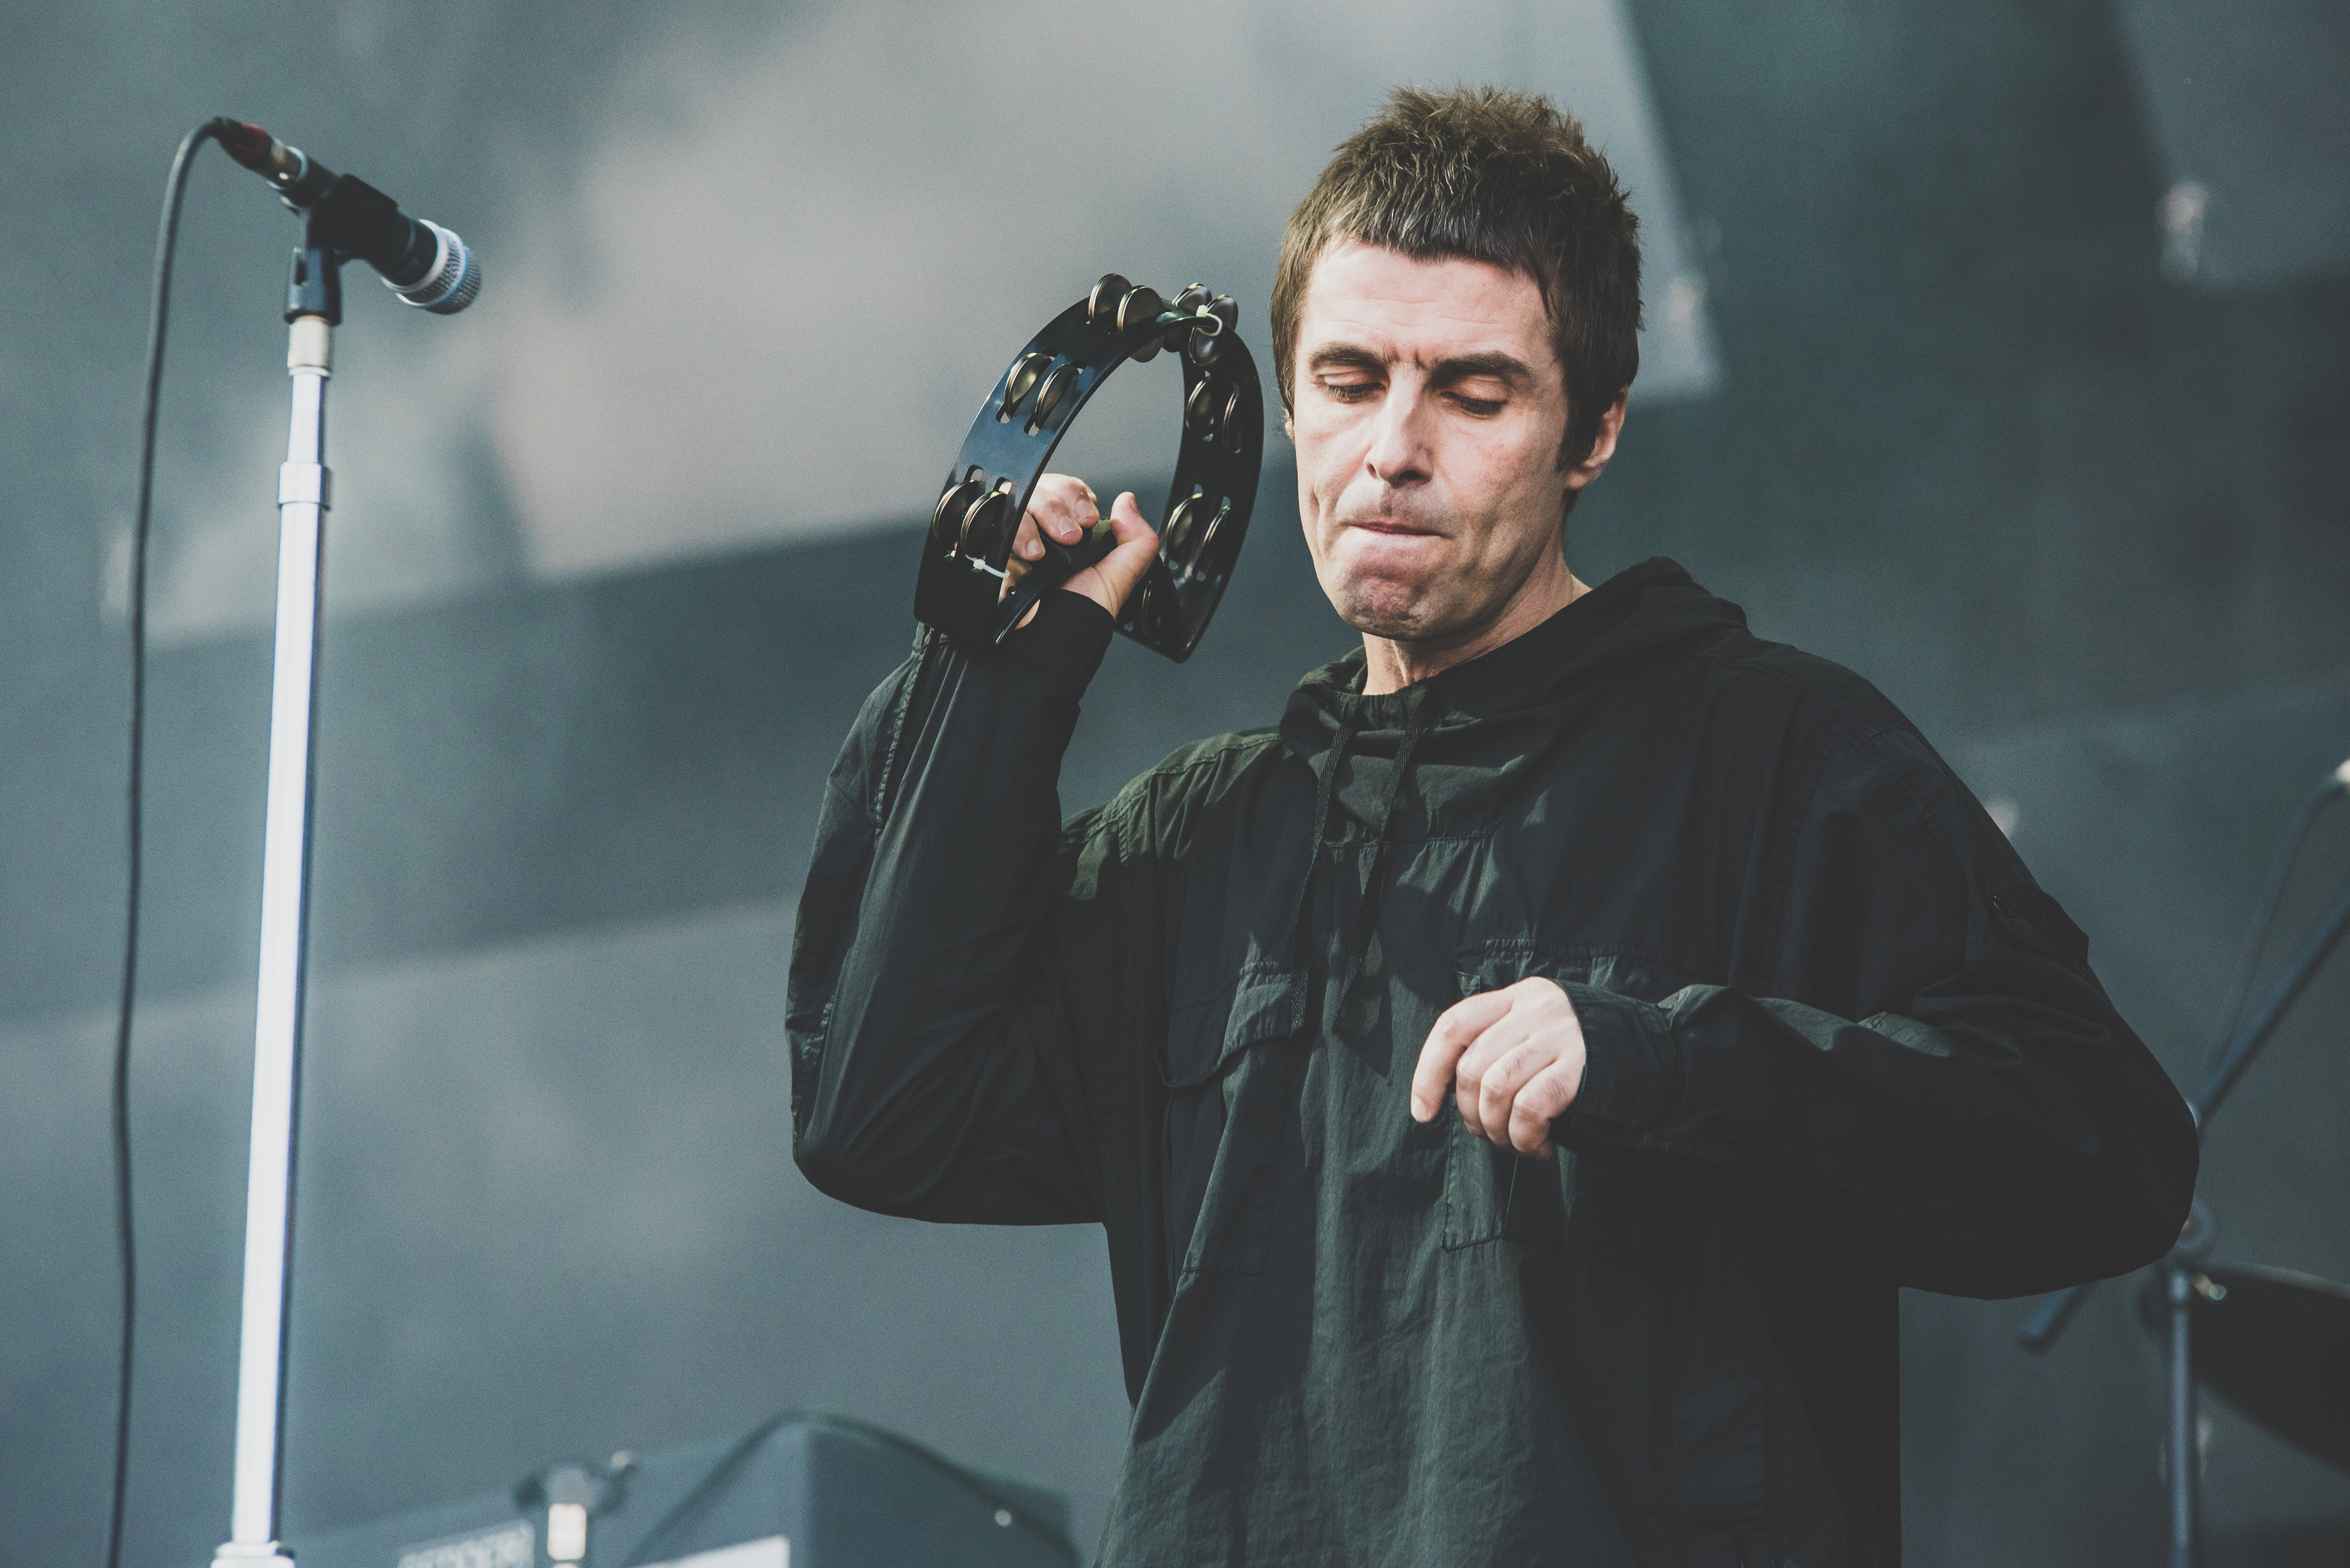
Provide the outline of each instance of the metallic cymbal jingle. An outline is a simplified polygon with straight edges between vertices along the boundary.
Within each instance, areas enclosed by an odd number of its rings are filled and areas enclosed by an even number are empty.
[[[1123,275],[1112,273],[1103,275],[1089,293],[1086,305],[1087,320],[1097,323],[1107,323],[1113,320],[1117,307],[1132,287]]]
[[[999,421],[1008,420],[1014,414],[1042,377],[1049,362],[1049,356],[1028,352],[1020,357],[1007,374],[1003,394],[998,407],[997,417]]]
[[[1188,557],[1192,541],[1191,536],[1201,519],[1202,494],[1195,488],[1194,493],[1177,502],[1168,516],[1162,535],[1162,546],[1170,555],[1180,558]]]
[[[941,488],[924,542],[916,590],[916,616],[972,654],[985,653],[1009,635],[1045,594],[1115,547],[1107,521],[1072,547],[1045,536],[1045,558],[1014,567],[1010,551],[1035,488],[1060,440],[1104,379],[1128,359],[1146,363],[1169,348],[1181,370],[1180,448],[1161,517],[1159,555],[1119,613],[1118,630],[1179,662],[1189,658],[1212,616],[1243,545],[1258,481],[1263,410],[1261,380],[1238,331],[1238,306],[1194,283],[1169,302],[1153,288],[1112,273],[1039,331],[1017,354],[984,401]]]
[[[1037,393],[1035,407],[1027,423],[1028,431],[1033,433],[1047,425],[1053,415],[1077,380],[1079,373],[1075,364],[1063,364],[1048,375]]]
[[[988,491],[971,504],[964,514],[960,532],[961,552],[967,559],[983,562],[999,572],[1003,571],[1014,534],[1007,494],[1000,489]]]
[[[931,524],[932,538],[951,550],[960,545],[962,535],[962,520],[972,505],[986,490],[985,483],[977,478],[971,478],[950,486],[941,495],[934,510]]]

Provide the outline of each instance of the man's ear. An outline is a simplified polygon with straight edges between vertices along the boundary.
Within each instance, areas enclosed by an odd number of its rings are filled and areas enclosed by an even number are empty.
[[[1594,443],[1588,454],[1565,473],[1565,485],[1570,490],[1579,489],[1597,478],[1612,457],[1626,417],[1627,391],[1620,391],[1602,418]]]

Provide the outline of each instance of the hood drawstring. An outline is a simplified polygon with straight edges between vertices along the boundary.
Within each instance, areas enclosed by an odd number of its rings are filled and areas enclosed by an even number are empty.
[[[1300,933],[1304,931],[1312,880],[1321,856],[1336,776],[1356,732],[1350,723],[1342,720],[1318,778],[1307,851],[1295,897],[1291,900],[1287,928],[1284,939],[1284,949],[1293,963],[1299,961],[1297,948]]]
[[[1332,1020],[1341,1016],[1363,968],[1368,941],[1376,929],[1381,889],[1381,872],[1393,810],[1410,769],[1422,733],[1429,694],[1422,688],[1405,693],[1405,723],[1395,761],[1370,822],[1372,843],[1365,872],[1367,883],[1362,907],[1353,924],[1358,935],[1349,938],[1342,931]],[[1299,962],[1298,943],[1305,929],[1312,881],[1321,859],[1338,774],[1358,732],[1352,720],[1342,719],[1320,767],[1306,853],[1291,905],[1283,945],[1294,962]]]
[[[1342,966],[1329,1017],[1334,1025],[1342,1027],[1349,997],[1366,962],[1368,944],[1375,935],[1383,881],[1381,874],[1393,809],[1408,776],[1423,728],[1423,712],[1429,697],[1425,687],[1407,691],[1405,725],[1392,770],[1380,800],[1373,824],[1373,840],[1365,873],[1366,885],[1353,938],[1341,938]],[[1317,831],[1316,859],[1320,853]]]

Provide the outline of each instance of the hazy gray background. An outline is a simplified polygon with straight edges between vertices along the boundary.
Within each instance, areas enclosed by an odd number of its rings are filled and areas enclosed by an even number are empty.
[[[2350,32],[2320,0],[2110,0],[1979,5],[1582,0],[1567,5],[73,5],[33,0],[0,15],[0,79],[20,148],[0,169],[0,1563],[84,1562],[101,1546],[114,1324],[105,1136],[108,999],[119,945],[124,649],[120,591],[149,245],[170,147],[208,113],[251,117],[467,234],[488,262],[482,306],[452,322],[399,309],[356,269],[337,362],[310,1038],[298,1216],[286,1511],[295,1532],[504,1484],[549,1459],[728,1433],[786,1404],[832,1407],[1067,1490],[1088,1539],[1105,1504],[1126,1416],[1097,1233],[941,1230],[864,1217],[811,1194],[788,1164],[781,967],[821,776],[857,702],[905,646],[915,517],[1001,360],[1101,269],[1235,292],[1257,346],[1280,218],[1323,158],[1393,80],[1504,79],[1566,97],[1619,160],[1650,233],[1647,366],[1622,454],[1576,515],[1573,552],[1586,579],[1662,552],[1748,607],[1759,629],[1859,667],[1905,706],[2008,821],[2032,865],[2092,934],[2100,974],[2174,1072],[2193,1070],[2262,861],[2294,798],[2350,749]],[[259,185],[209,151],[192,182],[159,488],[146,986],[135,1078],[144,1285],[131,1560],[198,1559],[224,1534],[265,708],[271,475],[284,426],[279,289],[294,227]],[[2012,1347],[2024,1303],[1907,1303],[1908,1552],[1916,1563],[2108,1563],[2154,1554],[2156,1372],[2122,1289],[2107,1289],[2048,1362]],[[1270,720],[1294,677],[1347,641],[1310,582],[1278,443],[1242,576],[1198,659],[1180,670],[1122,644],[1097,683],[1064,786],[1074,808],[1196,734]],[[2338,1061],[2350,977],[2328,976],[2215,1128],[2205,1179],[2227,1256],[2350,1279],[2350,1094]],[[2220,1411],[2207,1474],[2218,1560],[2290,1563],[2350,1544],[2350,1484]],[[1114,384],[1069,447],[1097,478],[1145,477],[1168,449],[1169,375],[1142,369]],[[2304,920],[2345,873],[2350,822],[2321,833],[2286,919]]]

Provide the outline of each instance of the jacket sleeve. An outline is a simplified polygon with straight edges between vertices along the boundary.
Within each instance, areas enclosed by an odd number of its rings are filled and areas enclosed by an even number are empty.
[[[2193,1193],[2199,1146],[2189,1113],[2167,1075],[2114,1008],[2086,963],[2086,938],[2033,880],[1973,797],[1914,732],[1894,731],[1826,767],[1796,828],[1772,974],[1791,1001],[1718,985],[1694,985],[1652,1004],[1579,984],[1566,988],[1584,1025],[1587,1054],[1585,1084],[1557,1130],[1569,1147],[1631,1149],[1714,1167],[1784,1223],[1826,1234],[1862,1267],[1906,1285],[1985,1297],[2028,1293],[2124,1272],[2160,1257],[2177,1239]]]
[[[1098,607],[1072,593],[1051,593],[1036,618],[990,657],[973,660],[926,629],[913,656],[867,701],[828,781],[793,945],[786,1023],[792,1056],[795,1162],[817,1189],[862,1209],[934,1220],[1055,1224],[1098,1218],[1098,1168],[1085,1118],[1069,977],[1053,920],[1069,880],[1055,782],[1083,691],[1107,649],[1113,622]],[[1066,837],[1081,842],[1082,820]]]

